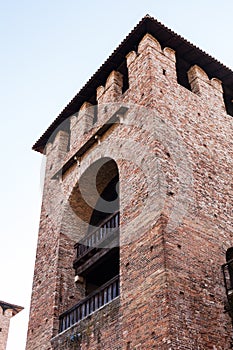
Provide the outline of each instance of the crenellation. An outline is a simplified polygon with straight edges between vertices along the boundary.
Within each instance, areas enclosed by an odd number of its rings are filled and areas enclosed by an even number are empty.
[[[119,100],[119,99],[122,95],[123,80],[123,76],[120,72],[114,71],[112,71],[109,75],[106,81],[105,86],[106,87],[101,86],[97,88],[97,98],[96,96],[99,105],[111,102],[113,103]]]
[[[122,97],[123,80],[123,76],[120,72],[113,70],[109,75],[106,81],[105,86],[99,86],[96,90],[96,96],[98,112],[98,122],[99,124],[103,124],[108,118],[111,114],[112,110],[114,110],[114,103],[119,102]],[[110,104],[112,103],[113,104],[112,108],[111,108]],[[105,105],[108,104],[108,106]]]
[[[131,51],[126,57],[128,69],[129,83],[129,89],[134,91],[134,97],[138,100],[142,94],[145,94],[147,88],[153,89],[158,81],[162,77],[163,71],[162,66],[160,62],[161,50],[160,44],[158,42],[154,37],[147,33],[140,42],[138,46],[138,53]]]
[[[192,92],[200,96],[204,96],[209,93],[209,78],[205,71],[200,67],[196,65],[195,65],[191,67],[187,73]]]
[[[96,98],[98,102],[101,101],[103,95],[105,91],[105,87],[101,85],[102,86],[99,86],[96,90]]]
[[[112,71],[108,77],[106,81],[105,88],[106,92],[105,90],[105,94],[108,89],[112,89],[115,90],[116,95],[121,95],[122,93],[123,81],[123,77],[121,73],[117,71]]]
[[[88,132],[92,127],[94,123],[94,117],[95,109],[94,111],[95,106],[88,102],[84,102],[79,111],[78,118],[81,122],[82,119],[82,123],[80,126],[80,134],[84,133],[84,134]]]
[[[129,52],[126,56],[128,70],[129,76],[129,88],[134,90],[134,94],[137,99],[143,94],[145,93],[145,86],[151,89],[157,89],[160,83],[161,82],[167,89],[170,84],[177,84],[176,59],[176,53],[173,49],[166,47],[162,50],[159,42],[150,34],[146,34],[140,42],[138,46],[138,54],[134,51]]]
[[[126,60],[128,71],[128,75],[129,85],[130,89],[134,84],[135,82],[135,77],[137,69],[137,56],[138,56],[136,52],[134,51],[130,51],[126,56]]]
[[[216,78],[213,78],[210,80],[206,72],[200,67],[196,65],[195,65],[191,67],[187,73],[192,92],[205,99],[206,103],[218,108],[218,109],[223,111],[226,112],[226,109],[224,101],[223,94],[222,84],[220,80]]]
[[[85,101],[82,105],[77,113],[71,116],[70,121],[70,149],[72,149],[79,139],[93,127],[94,119],[95,107],[90,103]]]
[[[75,139],[76,139],[76,136],[74,131],[77,127],[78,120],[78,116],[76,115],[79,113],[77,113],[73,114],[70,118],[70,145],[72,145],[73,144]]]
[[[161,53],[162,51],[161,46],[159,42],[155,37],[148,33],[142,38],[138,46],[138,52],[139,54],[144,52],[146,49],[151,48]]]
[[[164,55],[169,58],[169,59],[175,63],[176,63],[176,52],[172,49],[168,47],[165,47],[163,50]]]
[[[212,78],[210,81],[212,86],[221,93],[223,93],[222,81],[216,78]]]
[[[176,59],[176,52],[172,49],[168,47],[165,47],[163,50],[164,57],[161,57],[163,72],[163,73],[165,76],[169,81],[169,83],[177,84],[177,78]]]
[[[63,161],[64,160],[68,150],[70,136],[68,131],[60,130],[56,133],[53,143],[49,142],[48,147],[46,147],[47,166],[54,169],[52,170],[55,171],[55,169],[59,169]]]
[[[137,56],[137,53],[134,51],[130,51],[126,56],[127,65],[128,69],[135,60]]]

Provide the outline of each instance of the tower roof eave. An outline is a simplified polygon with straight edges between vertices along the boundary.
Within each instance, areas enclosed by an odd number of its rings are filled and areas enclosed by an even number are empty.
[[[3,310],[4,311],[8,309],[12,310],[13,312],[13,316],[14,316],[18,313],[24,309],[23,307],[13,304],[2,301],[0,301],[0,306]]]
[[[162,47],[169,47],[176,51],[177,55],[189,61],[190,65],[198,64],[207,74],[210,78],[215,77],[219,79],[227,86],[233,90],[233,71],[208,54],[168,28],[152,17],[147,15],[141,19],[141,20],[107,59],[61,112],[58,116],[33,146],[33,150],[43,153],[46,144],[55,131],[68,117],[77,112],[83,103],[91,98],[95,93],[97,87],[104,84],[111,71],[117,69],[129,52],[136,49],[140,41],[146,33],[152,34],[160,43]]]

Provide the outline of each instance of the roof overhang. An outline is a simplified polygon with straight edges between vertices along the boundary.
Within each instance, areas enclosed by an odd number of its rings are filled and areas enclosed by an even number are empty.
[[[14,316],[25,308],[22,307],[14,304],[7,303],[3,301],[0,301],[0,306],[2,309],[4,313],[7,309],[13,310],[12,311],[12,315]]]
[[[78,111],[82,104],[90,99],[96,92],[97,87],[105,84],[107,78],[112,70],[116,70],[123,61],[128,53],[133,50],[137,50],[137,46],[145,34],[149,33],[155,37],[160,43],[162,47],[169,47],[176,51],[177,56],[188,62],[191,65],[198,65],[208,74],[209,78],[215,77],[221,80],[223,84],[233,90],[233,71],[208,54],[203,51],[153,18],[148,15],[146,15],[114,51],[111,55],[101,66],[58,116],[45,132],[33,146],[33,150],[43,153],[45,147],[48,141],[53,135],[54,131],[69,117]]]

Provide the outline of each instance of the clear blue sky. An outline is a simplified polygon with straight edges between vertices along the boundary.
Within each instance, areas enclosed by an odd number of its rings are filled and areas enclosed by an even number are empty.
[[[0,71],[1,131],[0,145],[1,155],[1,222],[0,259],[1,275],[0,300],[25,306],[25,310],[12,319],[7,350],[25,350],[26,334],[39,219],[41,195],[40,180],[40,172],[42,156],[32,151],[31,146],[70,100],[141,18],[148,13],[233,69],[232,21],[233,5],[232,0],[215,1],[207,0],[200,1],[174,0],[153,1],[119,0],[115,2],[106,1],[50,0],[31,1],[27,0],[9,0],[0,2],[0,34],[1,38]]]

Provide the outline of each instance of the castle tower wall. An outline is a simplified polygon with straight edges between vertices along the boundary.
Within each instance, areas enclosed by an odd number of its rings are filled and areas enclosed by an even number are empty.
[[[28,337],[27,350],[44,349],[70,349],[75,346],[84,349],[231,349],[231,319],[224,311],[225,293],[221,270],[226,250],[232,246],[232,232],[230,214],[232,200],[231,173],[233,159],[231,131],[233,126],[232,117],[227,114],[221,80],[211,76],[197,65],[192,65],[186,73],[190,84],[190,89],[178,83],[177,54],[173,49],[163,45],[148,32],[139,42],[136,48],[126,53],[129,87],[123,92],[123,75],[116,68],[107,76],[105,83],[96,88],[96,95],[98,115],[95,121],[92,112],[92,105],[86,101],[71,119],[70,131],[59,131],[54,139],[46,147],[47,162],[32,300]],[[86,298],[85,291],[85,279],[93,257],[85,263],[84,282],[80,282],[72,267],[77,251],[72,247],[88,234],[91,213],[95,207],[96,189],[89,176],[93,168],[97,179],[103,168],[94,167],[107,159],[115,163],[119,171],[120,215],[119,261],[120,295],[104,306],[77,322],[73,322],[72,307]],[[59,318],[72,323],[60,329]],[[103,172],[103,185],[109,174]],[[65,317],[66,311],[72,316]]]

